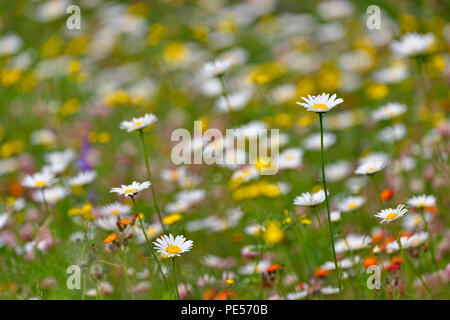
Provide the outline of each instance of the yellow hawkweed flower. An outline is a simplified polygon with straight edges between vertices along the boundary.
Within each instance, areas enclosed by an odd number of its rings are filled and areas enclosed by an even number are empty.
[[[175,214],[170,214],[165,216],[162,220],[163,223],[167,225],[171,225],[181,220],[182,219],[182,215],[178,213],[173,213]]]
[[[281,242],[284,238],[284,234],[280,227],[280,223],[275,220],[273,220],[266,223],[264,235],[264,239],[267,243],[271,244],[275,244]]]

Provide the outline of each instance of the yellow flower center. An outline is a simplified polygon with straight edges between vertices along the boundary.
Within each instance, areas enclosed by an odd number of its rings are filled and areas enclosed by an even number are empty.
[[[324,110],[328,108],[328,106],[324,104],[316,104],[311,108],[316,109]]]
[[[120,214],[120,210],[116,209],[111,211],[111,215],[116,215]]]
[[[46,182],[44,181],[37,181],[35,184],[36,187],[42,187],[46,185]]]
[[[124,193],[129,194],[134,193],[136,189],[132,188],[128,189],[127,188],[124,192]]]
[[[418,207],[425,207],[425,202],[422,201],[418,203]]]
[[[396,212],[392,212],[394,213],[391,213],[386,216],[386,220],[389,220],[390,221],[394,219],[398,216],[398,213]]]
[[[286,160],[288,160],[289,161],[294,159],[294,156],[291,154],[290,154],[286,156]]]
[[[180,252],[181,250],[181,248],[175,245],[171,245],[167,247],[166,248],[166,252],[168,252],[170,254],[176,254]]]
[[[136,121],[135,124],[136,126],[140,126],[142,123],[142,121]]]
[[[347,209],[351,210],[352,209],[356,208],[357,206],[358,205],[354,203],[350,203],[349,205],[348,203]]]

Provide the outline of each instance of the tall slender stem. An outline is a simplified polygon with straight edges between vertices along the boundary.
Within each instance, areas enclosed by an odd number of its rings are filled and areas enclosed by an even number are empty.
[[[166,289],[168,288],[167,282],[158,259],[157,258],[154,252],[149,239],[148,238],[147,233],[143,224],[143,223],[142,219],[138,216],[138,218],[142,232],[143,232],[146,242],[151,254],[155,261],[157,265],[158,270],[165,285]],[[134,197],[135,196],[131,196],[134,208],[136,211],[136,203]]]
[[[385,206],[383,200],[381,198],[381,194],[379,189],[374,179],[374,175],[372,175],[374,174],[370,175],[370,177],[375,188],[377,194],[377,198],[379,201],[382,208],[383,209],[385,209]]]
[[[151,187],[152,196],[154,207],[156,211],[161,225],[164,232],[166,232],[162,219],[161,213],[158,206],[157,201],[156,194],[153,181],[152,182],[151,172],[148,159],[148,152],[144,137],[144,134],[142,129],[139,130],[144,155],[146,168],[148,176],[148,179],[151,183],[150,187]]]
[[[323,117],[322,113],[318,113],[320,122],[321,142],[321,146],[322,178],[326,202],[327,214],[328,222],[332,247],[333,257],[338,279],[339,291],[340,293],[342,289],[341,286],[341,279],[339,267],[337,261],[335,249],[334,236],[331,219],[329,204],[327,186],[326,184],[325,167],[323,141]]]
[[[436,264],[436,261],[434,253],[434,245],[431,233],[430,234],[428,223],[426,219],[426,216],[423,208],[420,208],[420,212],[421,212],[424,223],[426,233],[427,231],[428,237],[429,247],[429,251],[431,259],[431,265],[433,268],[433,264]]]
[[[230,115],[230,117],[234,125],[236,125],[236,122],[234,116],[234,111],[233,111],[231,102],[229,98],[225,84],[223,77],[223,75],[219,75],[218,78],[221,84],[222,89],[222,93],[227,102]]]
[[[408,264],[409,266],[413,271],[419,279],[427,292],[430,294],[433,299],[435,298],[433,294],[428,286],[420,274],[414,266],[412,262],[404,251],[401,243],[399,231],[396,234],[396,239],[398,243],[401,253],[404,259]]]
[[[176,272],[175,261],[175,257],[172,257],[172,261],[173,275],[174,287],[177,299],[180,300],[181,300],[181,298],[178,289],[176,277]]]

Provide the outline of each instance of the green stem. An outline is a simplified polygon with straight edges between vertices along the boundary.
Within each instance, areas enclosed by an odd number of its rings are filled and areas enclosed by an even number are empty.
[[[219,75],[218,78],[221,84],[222,89],[222,93],[225,98],[227,102],[229,111],[230,117],[234,125],[236,126],[236,123],[234,115],[234,111],[233,111],[231,102],[228,95],[223,77],[223,75]]]
[[[122,267],[122,271],[124,275],[126,283],[130,292],[132,299],[134,299],[134,295],[131,283],[128,276],[127,271],[128,270],[127,263],[127,253],[125,248],[123,251],[123,254],[124,252]]]
[[[322,178],[325,196],[328,222],[332,247],[333,258],[337,274],[338,280],[339,290],[340,294],[342,289],[341,286],[341,279],[339,267],[337,261],[335,249],[334,236],[331,219],[330,211],[327,188],[326,182],[325,167],[324,155],[323,140],[323,114],[318,112],[320,121],[321,143],[321,149],[322,171]]]
[[[370,177],[375,188],[377,194],[377,198],[379,201],[382,208],[383,209],[385,209],[385,206],[383,200],[381,198],[381,194],[377,185],[374,179],[374,175],[370,175]]]
[[[398,231],[396,234],[396,239],[398,243],[401,253],[404,259],[408,264],[409,266],[419,279],[427,292],[428,292],[433,299],[435,299],[434,295],[433,294],[428,286],[420,274],[414,266],[412,262],[404,251],[402,246],[401,244],[400,235]]]
[[[151,172],[149,163],[148,158],[148,152],[144,137],[143,131],[141,128],[139,131],[145,160],[145,164],[148,176],[148,179],[151,183],[150,187],[151,187],[152,196],[154,208],[157,213],[160,223],[164,232],[166,232],[165,227],[162,221],[162,216],[157,203],[156,193],[155,191],[154,184],[152,181]]]
[[[176,272],[175,261],[175,257],[172,257],[172,261],[173,275],[174,287],[177,299],[180,300],[181,300],[178,289],[176,277]]]
[[[145,230],[142,219],[138,216],[138,218],[142,232],[143,232],[146,242],[151,254],[155,261],[157,265],[158,272],[159,272],[163,281],[165,285],[166,289],[168,289],[168,287],[166,279],[158,259],[155,254],[152,247],[149,239],[148,238],[147,233]],[[131,196],[134,208],[136,211],[136,203],[134,197],[135,196]]]
[[[426,219],[426,216],[423,208],[420,208],[420,212],[421,212],[424,223],[425,229],[428,235],[429,249],[430,256],[431,260],[431,269],[433,269],[433,265],[436,264],[436,261],[434,253],[434,244],[431,233],[430,234],[428,223]]]

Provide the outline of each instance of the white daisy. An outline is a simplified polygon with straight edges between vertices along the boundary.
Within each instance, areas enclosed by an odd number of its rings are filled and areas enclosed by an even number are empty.
[[[231,106],[232,111],[236,111],[240,110],[245,107],[253,96],[253,91],[249,88],[245,88],[240,90],[228,94],[228,99],[224,96],[220,96],[215,102],[215,112],[222,113],[229,112]]]
[[[349,212],[355,210],[359,208],[366,202],[366,198],[361,196],[350,196],[340,201],[337,205],[338,209],[343,212]]]
[[[48,187],[55,183],[56,181],[53,174],[46,170],[42,172],[38,172],[32,175],[28,175],[23,179],[21,183],[24,187],[33,188],[43,188]]]
[[[69,179],[68,182],[70,186],[83,186],[91,183],[96,179],[97,175],[95,171],[83,171],[85,172],[80,172],[75,176]]]
[[[405,79],[409,76],[409,71],[406,65],[404,64],[399,63],[391,67],[385,68],[374,72],[373,77],[376,82],[380,83],[384,83],[388,84],[395,83],[399,82]]]
[[[179,235],[175,237],[171,234],[168,235],[170,236],[164,235],[160,238],[156,239],[153,243],[155,245],[155,249],[162,255],[166,255],[170,258],[171,257],[180,256],[181,253],[188,252],[192,248],[193,244],[193,240],[187,240],[183,235]]]
[[[412,33],[408,33],[402,36],[400,41],[393,40],[391,44],[391,48],[394,53],[398,56],[402,57],[406,57],[418,55],[422,53],[428,49],[435,41],[435,37],[432,33],[422,34],[416,32]]]
[[[426,207],[431,207],[436,205],[436,198],[432,195],[428,195],[422,194],[424,195],[415,196],[407,200],[407,204],[412,207],[416,208],[420,208],[422,209]]]
[[[349,175],[352,169],[352,166],[350,162],[343,160],[327,165],[325,168],[325,172],[327,180],[327,181],[331,182],[335,182],[343,180],[343,179]]]
[[[392,208],[385,209],[374,215],[378,218],[381,219],[381,223],[385,222],[390,223],[390,222],[398,219],[408,212],[408,211],[403,204],[400,204],[396,209],[392,209]]]
[[[117,217],[113,216],[103,216],[105,217],[100,217],[95,219],[94,223],[100,228],[107,231],[112,231],[117,230]]]
[[[207,77],[208,78],[219,76],[221,76],[233,65],[233,61],[230,59],[225,59],[227,58],[223,59],[216,59],[210,62],[205,63],[203,66],[201,71],[203,76]]]
[[[284,150],[279,156],[278,163],[278,167],[281,169],[292,169],[296,168],[301,165],[303,156],[303,150],[299,148],[291,148]]]
[[[349,234],[343,239],[338,240],[335,244],[335,249],[337,253],[341,253],[349,251],[355,251],[367,248],[371,243],[372,241],[370,236],[365,235],[361,235]]]
[[[336,99],[336,94],[333,94],[330,98],[328,94],[322,93],[321,95],[313,96],[308,95],[308,98],[302,97],[305,103],[301,102],[295,102],[299,105],[305,107],[308,111],[319,112],[326,112],[332,109],[344,101],[342,98]]]
[[[39,202],[44,202],[44,200],[43,196],[45,197],[45,201],[50,204],[54,204],[65,197],[68,193],[66,189],[60,186],[56,186],[54,187],[48,188],[43,190],[43,194],[42,196],[42,192],[38,191],[37,190],[34,194],[33,192],[33,197],[34,201]]]
[[[134,118],[130,121],[125,121],[121,122],[120,127],[120,129],[127,130],[127,132],[132,132],[137,130],[141,130],[149,126],[155,122],[157,121],[157,117],[154,114],[150,113],[151,114],[146,114],[142,117]]]
[[[110,191],[116,193],[120,195],[131,196],[133,196],[137,194],[143,190],[147,189],[150,187],[151,183],[150,181],[146,181],[141,183],[135,181],[130,185],[121,185],[121,187],[112,188]]]
[[[120,202],[114,202],[116,203],[109,204],[102,207],[100,212],[102,216],[124,216],[130,214],[132,210],[130,206],[126,204],[118,203]]]
[[[378,135],[378,139],[382,142],[386,142],[391,143],[402,140],[405,137],[406,133],[406,128],[405,124],[401,123],[399,123],[392,126],[388,127],[387,127],[380,131]]]
[[[407,111],[407,107],[405,104],[401,104],[396,102],[392,102],[383,106],[376,110],[372,113],[372,117],[374,121],[384,120],[391,119],[398,116],[403,114]]]
[[[294,200],[294,205],[305,206],[315,206],[325,201],[325,193],[322,189],[317,192],[312,194],[308,192],[303,193],[299,196],[297,196]]]
[[[427,232],[419,232],[409,237],[409,238],[407,242],[407,247],[414,247],[412,248],[418,247],[423,244],[428,240],[428,236],[429,236]]]
[[[75,151],[71,149],[66,149],[68,150],[60,151],[56,151],[45,155],[45,159],[48,164],[50,164],[44,169],[47,169],[55,174],[57,174],[61,173],[66,170],[72,161],[75,157]]]
[[[389,242],[386,246],[386,252],[388,253],[392,253],[400,250],[400,248],[397,240],[396,240]],[[405,249],[409,248],[409,238],[405,236],[401,236],[400,238],[400,242],[403,249]]]
[[[355,171],[356,174],[361,175],[369,175],[374,174],[384,169],[387,165],[388,164],[386,160],[381,158],[375,157],[370,157],[372,158],[368,158],[361,163]]]

